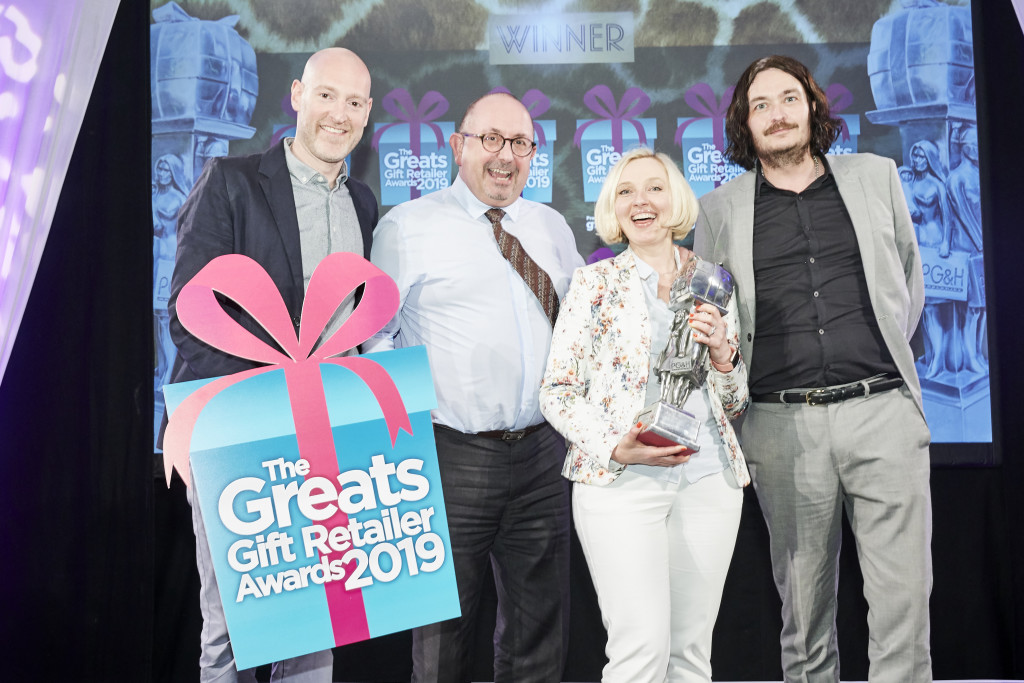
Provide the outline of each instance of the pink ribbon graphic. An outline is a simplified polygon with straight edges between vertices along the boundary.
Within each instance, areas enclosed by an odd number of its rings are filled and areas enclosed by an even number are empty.
[[[689,106],[705,118],[710,118],[712,122],[712,141],[716,149],[724,154],[725,148],[725,120],[734,90],[734,86],[727,87],[722,96],[721,101],[717,99],[713,90],[708,83],[698,83],[687,90],[684,95],[684,99]],[[681,146],[684,131],[692,123],[702,118],[693,118],[684,122],[677,128],[674,139],[675,143]]]
[[[220,256],[205,266],[179,293],[177,309],[181,324],[197,338],[227,353],[269,365],[217,379],[196,391],[183,401],[169,421],[164,442],[165,473],[169,484],[173,467],[189,486],[189,454],[191,438],[197,419],[207,403],[222,390],[255,375],[278,369],[283,369],[292,409],[299,452],[310,464],[309,476],[336,479],[340,472],[320,372],[322,362],[345,367],[363,380],[381,407],[393,446],[401,429],[413,434],[406,408],[392,379],[378,363],[362,357],[333,358],[363,342],[382,328],[398,308],[399,297],[396,285],[387,275],[358,255],[338,251],[325,258],[313,273],[305,297],[298,339],[287,309],[270,276],[252,258],[236,254]],[[370,637],[361,591],[346,591],[341,580],[324,583],[336,642],[346,643]],[[227,314],[216,298],[218,293],[240,304],[271,336],[283,353],[252,334]],[[365,285],[361,301],[340,329],[313,349],[339,304],[360,285]],[[348,525],[348,516],[340,511],[324,523],[330,527]]]
[[[538,146],[545,146],[546,142],[545,135],[542,126],[537,122],[537,118],[547,112],[550,107],[550,100],[543,92],[537,89],[530,89],[524,93],[520,101],[526,108],[533,120],[533,124]],[[512,94],[510,90],[500,86],[493,89],[490,93],[500,93]]]
[[[613,150],[622,153],[623,136],[622,129],[625,122],[632,124],[637,132],[640,144],[646,144],[646,135],[642,124],[635,119],[643,114],[650,105],[650,97],[641,89],[633,86],[626,90],[620,102],[616,104],[613,93],[608,86],[599,84],[590,89],[584,96],[583,100],[587,107],[602,118],[588,121],[579,127],[574,136],[574,143],[576,147],[580,146],[584,131],[591,125],[603,120],[611,121]]]
[[[836,115],[840,112],[844,111],[853,101],[853,95],[845,85],[835,83],[828,86],[825,92],[829,105],[830,113]],[[845,119],[839,118],[842,123],[841,136],[843,141],[849,141],[851,137],[848,124]]]

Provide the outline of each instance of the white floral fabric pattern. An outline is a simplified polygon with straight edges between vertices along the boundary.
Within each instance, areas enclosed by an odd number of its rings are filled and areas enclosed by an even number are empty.
[[[575,482],[606,486],[620,474],[624,466],[610,460],[611,453],[644,405],[651,360],[651,330],[643,288],[632,251],[628,249],[614,258],[576,269],[555,326],[546,370],[540,391],[541,411],[547,419],[570,443],[562,475]],[[730,467],[741,487],[750,483],[750,476],[731,421],[743,413],[749,401],[746,364],[740,359],[729,373],[721,373],[710,366],[708,374],[710,406],[729,455]],[[728,329],[728,344],[739,349],[739,331],[734,296],[725,318]]]

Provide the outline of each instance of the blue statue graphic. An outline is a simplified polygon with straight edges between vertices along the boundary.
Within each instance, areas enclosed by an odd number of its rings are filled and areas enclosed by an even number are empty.
[[[980,177],[978,163],[977,127],[968,125],[961,128],[957,137],[961,152],[961,162],[949,175],[945,184],[951,210],[952,248],[969,254],[968,298],[966,302],[955,302],[957,329],[961,330],[963,337],[963,369],[970,372],[987,373],[987,330],[980,200]]]
[[[865,113],[871,123],[897,127],[903,152],[901,179],[918,238],[926,280],[926,296],[921,324],[925,340],[925,356],[917,362],[933,441],[988,441],[991,437],[991,416],[987,406],[989,393],[983,259],[978,162],[971,8],[932,0],[901,0],[899,7],[874,23],[867,69],[877,110]]]
[[[154,23],[150,27],[152,101],[153,217],[155,365],[154,374],[155,399],[154,419],[157,432],[163,414],[162,385],[169,381],[176,352],[169,334],[167,304],[175,254],[177,213],[209,158],[228,154],[228,140],[251,138],[255,131],[249,124],[258,93],[255,52],[234,28],[239,16],[228,16],[216,21],[200,20],[189,15],[173,1],[153,10]]]
[[[175,354],[175,348],[169,334],[167,305],[176,247],[176,225],[177,215],[186,198],[186,186],[183,179],[183,165],[179,156],[168,154],[159,157],[154,165],[152,184],[152,208],[154,239],[153,244],[153,274],[156,358],[155,391],[170,380],[170,374]]]
[[[950,251],[950,212],[946,195],[945,182],[946,174],[937,145],[928,139],[914,143],[910,151],[910,164],[911,177],[906,198],[915,227],[919,246],[936,248],[941,258],[948,258]],[[924,378],[934,378],[953,367],[948,361],[950,340],[946,335],[945,329],[949,324],[952,303],[944,299],[926,297],[922,321],[925,334],[926,349]]]

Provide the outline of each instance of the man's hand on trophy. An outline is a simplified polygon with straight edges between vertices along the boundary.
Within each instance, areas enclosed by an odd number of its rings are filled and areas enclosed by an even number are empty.
[[[682,445],[678,445],[663,447],[646,445],[638,440],[642,425],[633,426],[622,438],[613,450],[611,455],[611,459],[623,465],[640,464],[669,467],[687,462],[694,451],[688,449]]]
[[[728,364],[734,352],[726,343],[727,331],[727,325],[717,307],[711,304],[701,303],[690,314],[688,322],[693,331],[694,340],[707,346],[711,361],[720,365]]]

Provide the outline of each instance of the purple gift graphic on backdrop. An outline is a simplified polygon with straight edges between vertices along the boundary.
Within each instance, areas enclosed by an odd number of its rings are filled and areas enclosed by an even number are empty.
[[[605,85],[596,85],[585,94],[583,100],[589,109],[601,118],[589,120],[578,120],[573,142],[581,151],[584,197],[585,201],[591,202],[596,201],[605,178],[612,165],[618,161],[623,152],[639,145],[654,146],[657,135],[656,120],[639,118],[650,105],[650,98],[641,88],[629,87],[617,103],[611,89]]]
[[[286,124],[274,124],[272,130],[271,147],[277,144],[286,137],[294,137],[296,134],[296,128],[297,114],[291,104],[291,96],[289,92],[281,99],[281,112],[293,122]]]
[[[526,199],[549,204],[552,200],[552,189],[555,164],[553,144],[557,136],[556,120],[542,120],[537,118],[550,110],[550,99],[538,89],[530,89],[519,99],[531,115],[537,147],[530,166],[530,173],[522,195]],[[512,94],[509,90],[499,86],[491,91]]]
[[[860,116],[856,114],[845,115],[840,113],[848,108],[853,102],[853,95],[847,87],[838,83],[833,83],[824,90],[830,105],[830,112],[833,117],[839,118],[842,122],[842,127],[838,138],[829,149],[828,153],[835,155],[857,153],[857,140],[860,133]]]
[[[692,118],[678,118],[674,141],[682,148],[684,164],[683,171],[695,194],[699,197],[744,172],[743,168],[726,160],[724,154],[727,144],[725,132],[725,120],[734,89],[731,85],[723,93],[721,99],[717,98],[711,86],[705,83],[698,83],[687,90],[683,97],[690,108],[703,116]]]
[[[454,121],[435,121],[449,110],[449,104],[446,98],[437,91],[427,91],[418,104],[407,90],[398,88],[385,95],[382,101],[383,109],[400,121],[384,124],[376,124],[371,146],[379,152],[381,203],[386,206],[395,205],[449,186],[453,160],[447,141],[454,131]]]

